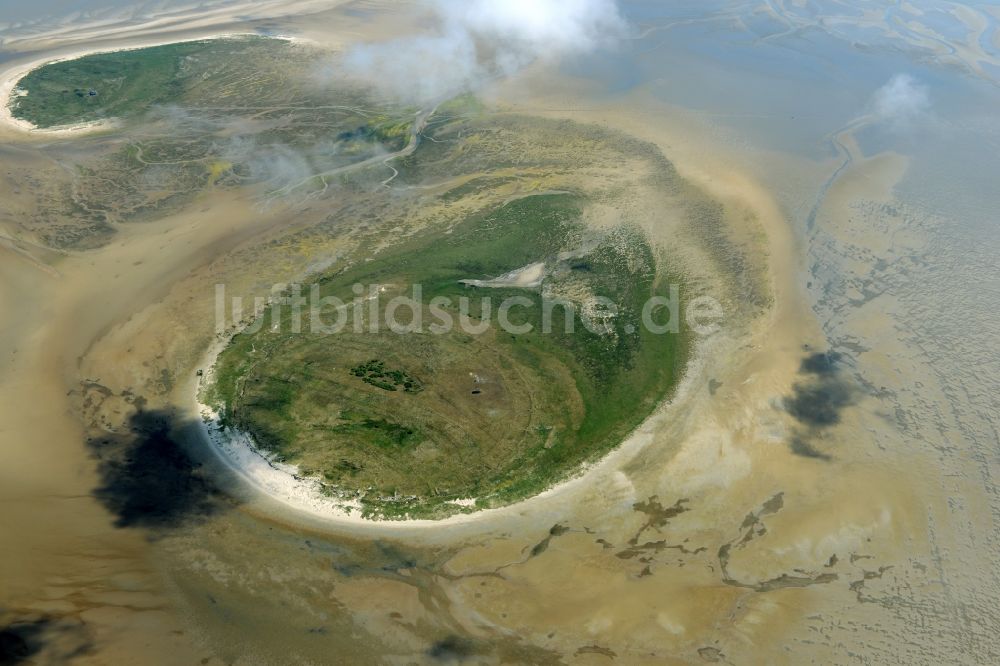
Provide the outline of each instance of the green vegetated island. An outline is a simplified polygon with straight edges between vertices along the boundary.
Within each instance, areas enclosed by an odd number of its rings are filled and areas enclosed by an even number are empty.
[[[300,143],[319,136],[303,132],[303,119],[332,121],[338,128],[338,140],[379,140],[391,148],[403,147],[408,137],[410,122],[402,117],[388,118],[354,105],[365,101],[356,93],[333,106],[317,89],[311,76],[317,65],[310,52],[282,39],[244,36],[231,38],[191,41],[144,48],[91,54],[70,60],[52,62],[30,71],[17,83],[16,93],[9,102],[13,116],[43,129],[107,119],[147,119],[153,107],[201,112],[205,120],[219,119],[235,110],[252,111],[255,119],[275,121],[273,135],[281,135],[283,127],[296,129],[295,139]],[[343,111],[354,111],[357,123],[353,126],[344,124]],[[298,79],[288,76],[289,68],[302,64]]]
[[[539,493],[617,447],[676,387],[691,347],[687,330],[662,335],[643,327],[640,314],[650,296],[668,296],[670,286],[684,280],[663,249],[634,224],[587,225],[584,216],[591,205],[615,206],[629,198],[633,180],[686,204],[678,213],[713,244],[718,265],[742,265],[742,255],[729,253],[720,232],[721,209],[686,185],[658,150],[633,139],[574,123],[484,113],[474,99],[462,98],[440,105],[425,127],[415,126],[415,110],[375,104],[365,91],[344,85],[326,91],[313,80],[318,55],[278,39],[245,38],[193,42],[96,55],[46,65],[26,75],[12,104],[14,115],[44,127],[111,117],[143,127],[139,137],[118,143],[77,170],[72,209],[89,220],[130,221],[188,202],[206,187],[255,186],[262,192],[323,197],[331,186],[358,217],[356,225],[318,224],[309,234],[359,234],[353,250],[301,288],[349,304],[322,311],[325,324],[345,315],[347,324],[335,333],[293,332],[292,309],[267,310],[255,324],[236,335],[219,357],[202,400],[218,408],[223,428],[249,433],[259,448],[322,483],[324,494],[361,504],[364,516],[375,518],[434,518],[507,504]],[[422,290],[419,309],[396,314],[423,321],[417,332],[371,331],[372,309],[382,322],[394,296],[412,296],[414,284]],[[355,285],[380,285],[377,300],[362,296],[363,327],[353,326]],[[382,156],[395,152],[393,185],[416,195],[386,197]],[[502,328],[497,307],[511,297],[519,300],[506,314],[515,332]],[[593,308],[598,296],[617,305],[613,316]],[[665,324],[670,309],[653,309],[653,321]],[[533,271],[530,281],[510,277],[521,269]],[[554,302],[547,332],[544,302]]]
[[[260,447],[299,467],[301,474],[322,477],[332,494],[359,498],[367,515],[381,517],[435,517],[471,508],[455,501],[474,498],[479,508],[508,503],[537,493],[618,445],[665,397],[679,378],[687,348],[686,335],[653,332],[640,325],[642,306],[653,295],[668,295],[668,274],[652,246],[639,230],[623,227],[596,234],[579,221],[585,198],[571,194],[549,194],[524,197],[472,215],[446,232],[430,229],[351,267],[319,278],[320,295],[337,297],[321,314],[324,325],[344,327],[328,334],[292,333],[292,310],[267,311],[255,332],[238,334],[217,361],[213,399],[222,408],[225,425],[250,433]],[[492,279],[544,262],[542,284],[525,288]],[[393,320],[411,332],[386,330],[386,309],[396,296],[413,297],[413,285],[421,285],[420,307],[396,308]],[[599,295],[618,305],[614,317],[588,310]],[[508,311],[508,326],[502,326],[497,311],[503,300],[520,298]],[[655,322],[665,325],[669,312],[654,309]],[[382,326],[371,331],[373,302]],[[355,330],[354,308],[359,308],[362,333]],[[552,316],[548,333],[542,319],[547,306]],[[356,305],[355,284],[367,286]],[[381,285],[373,301],[370,285]]]
[[[404,149],[413,137],[414,109],[394,107],[374,101],[365,89],[343,83],[325,85],[318,74],[330,56],[312,47],[280,39],[250,36],[177,43],[147,48],[100,53],[47,64],[30,71],[19,81],[8,103],[13,116],[45,129],[103,120],[113,120],[88,145],[86,153],[71,156],[76,165],[69,184],[57,172],[48,177],[44,199],[35,219],[26,221],[45,243],[62,248],[88,248],[107,242],[117,224],[153,219],[175,212],[203,193],[219,188],[259,186],[276,193],[298,192],[306,184],[335,182],[343,168]]]

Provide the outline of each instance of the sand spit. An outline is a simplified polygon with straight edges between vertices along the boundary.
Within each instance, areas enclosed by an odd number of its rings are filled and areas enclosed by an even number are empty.
[[[230,27],[239,25],[243,29],[257,21],[267,21],[275,17],[306,16],[331,10],[345,4],[346,0],[245,0],[209,7],[193,4],[183,7],[171,8],[162,6],[146,10],[150,13],[136,17],[134,8],[126,8],[118,15],[103,13],[101,18],[80,21],[80,13],[42,26],[28,24],[20,35],[16,26],[3,32],[4,48],[8,51],[57,53],[60,48],[99,42],[124,46],[136,46],[136,40],[155,39],[178,41],[214,32],[228,32]]]

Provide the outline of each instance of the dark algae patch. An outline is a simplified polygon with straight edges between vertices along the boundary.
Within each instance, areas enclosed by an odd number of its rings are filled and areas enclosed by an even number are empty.
[[[255,331],[238,334],[219,358],[207,399],[220,407],[225,424],[250,433],[259,446],[311,476],[323,479],[330,495],[360,500],[366,516],[394,518],[440,516],[473,509],[453,501],[474,497],[478,508],[505,504],[537,493],[618,445],[669,393],[680,375],[687,348],[686,332],[657,334],[640,325],[643,304],[653,295],[666,295],[673,278],[643,232],[626,226],[594,233],[579,221],[587,199],[575,194],[540,194],[484,208],[447,229],[423,230],[373,256],[330,272],[316,279],[320,295],[335,304],[320,313],[324,332],[292,332],[291,310],[267,310]],[[536,262],[545,262],[547,272],[541,287],[473,286],[467,280],[489,281]],[[619,309],[615,316],[584,320],[586,304],[598,296],[610,299]],[[385,309],[402,296],[419,306],[395,308],[396,331],[386,327]],[[519,300],[504,313],[511,326],[499,326],[498,305],[513,297]],[[355,297],[364,322],[362,331],[355,326]],[[373,307],[380,326],[370,326]],[[367,286],[361,297],[353,287]]]
[[[394,370],[386,369],[384,361],[374,359],[351,369],[351,374],[362,379],[366,383],[388,391],[402,390],[412,393],[416,393],[423,389],[420,383],[403,370]]]

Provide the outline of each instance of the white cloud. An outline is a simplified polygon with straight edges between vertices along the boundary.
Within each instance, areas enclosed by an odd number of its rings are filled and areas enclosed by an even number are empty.
[[[358,46],[349,51],[344,60],[348,72],[394,96],[417,101],[424,101],[473,88],[493,76],[510,74],[538,58],[552,60],[588,52],[613,43],[625,33],[626,24],[613,0],[435,0],[432,5],[440,23],[438,34],[399,39],[383,43]]]
[[[872,99],[872,110],[879,120],[896,126],[905,127],[926,113],[930,107],[929,89],[908,74],[896,74],[888,82],[876,91]]]

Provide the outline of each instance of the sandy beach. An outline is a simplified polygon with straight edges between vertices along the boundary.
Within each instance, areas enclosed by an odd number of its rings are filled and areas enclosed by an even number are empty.
[[[215,349],[190,349],[197,354],[181,365],[187,378],[174,390],[213,452],[244,482],[241,511],[299,529],[371,538],[389,536],[429,543],[456,543],[477,535],[482,539],[513,530],[531,537],[537,526],[547,528],[593,506],[613,507],[610,513],[592,518],[597,525],[628,518],[623,524],[632,525],[633,504],[683,479],[689,495],[746,477],[729,458],[740,459],[742,443],[735,442],[723,452],[676,448],[675,441],[697,442],[706,436],[703,425],[724,429],[734,410],[711,400],[702,388],[709,377],[740,390],[740,422],[749,427],[761,409],[771,412],[768,402],[791,383],[798,359],[786,357],[788,348],[798,346],[800,338],[788,312],[802,313],[794,303],[796,266],[779,263],[774,269],[776,305],[773,326],[764,321],[751,342],[720,337],[705,344],[674,399],[603,460],[576,477],[529,500],[505,508],[456,516],[444,521],[373,522],[317,502],[308,482],[296,481],[290,471],[277,469],[240,442],[231,447],[205,419],[204,405],[196,405],[195,367],[208,368]],[[57,358],[85,357],[81,372],[107,386],[130,386],[131,367],[138,366],[137,351],[150,360],[163,351],[197,342],[183,338],[182,323],[160,328],[167,313],[160,300],[204,282],[204,278],[185,278],[171,291],[165,277],[182,275],[252,237],[247,229],[236,237],[209,219],[238,219],[213,202],[210,216],[179,217],[148,227],[127,230],[111,247],[60,263],[61,283],[78,285],[73,290],[61,289],[60,311],[74,313],[109,287],[102,281],[102,266],[116,265],[117,284],[132,284],[127,292],[114,290],[114,307],[85,308],[94,324],[57,329],[58,320],[46,325],[52,336],[44,347],[67,350]],[[754,210],[768,232],[768,256],[793,257],[789,228],[760,188],[735,172],[724,178],[713,167],[677,156],[675,144],[661,136],[653,136],[686,173],[738,207]],[[29,68],[53,59],[48,55],[7,69],[3,77],[8,87]],[[673,466],[656,463],[654,479],[644,480],[633,471],[653,459],[671,458],[678,451]],[[52,386],[75,383],[74,375],[56,360],[51,365]],[[727,359],[748,343],[756,351],[741,364],[731,367]],[[163,234],[185,237],[187,244],[171,243],[169,252],[155,251]],[[7,404],[20,405],[29,395],[22,382],[4,384],[20,396]],[[611,123],[628,131],[639,128],[623,115]],[[259,234],[281,220],[279,216],[256,223]],[[712,477],[711,469],[732,470],[733,479]],[[44,562],[34,564],[40,579],[50,575]],[[556,114],[587,122],[592,119],[584,113]],[[58,438],[71,446],[83,438],[66,434]],[[487,562],[506,551],[502,549],[496,555],[482,554],[475,559]],[[164,285],[154,290],[145,290],[152,281]],[[174,40],[144,39],[144,45]],[[219,34],[207,30],[189,38]],[[22,581],[24,591],[30,588],[30,576]],[[532,103],[532,114],[545,102]],[[76,430],[70,419],[64,426]],[[94,483],[83,481],[81,490]],[[129,357],[128,366],[117,365]],[[107,44],[93,50],[109,50]]]
[[[97,53],[109,53],[146,48],[168,44],[195,41],[231,38],[256,34],[247,32],[234,32],[230,33],[208,33],[200,36],[181,39],[154,39],[117,48],[84,49],[67,53],[56,58],[44,58],[19,64],[0,71],[0,98],[6,101],[0,108],[0,133],[5,130],[17,133],[27,133],[45,137],[58,137],[69,138],[89,133],[114,130],[118,125],[114,119],[101,120],[48,128],[38,128],[28,121],[14,117],[12,113],[11,105],[18,95],[18,82],[34,70],[45,65],[79,58]],[[287,36],[276,35],[268,37],[293,41],[297,38]]]
[[[216,359],[228,342],[229,335],[208,350],[199,366],[205,369],[191,392],[200,425],[201,445],[213,453],[226,468],[248,484],[249,489],[262,496],[261,511],[273,519],[312,528],[320,527],[346,529],[352,533],[374,535],[393,533],[411,534],[416,531],[451,532],[458,526],[491,530],[491,522],[519,516],[556,498],[572,501],[573,494],[592,485],[596,476],[613,477],[619,468],[652,442],[658,429],[674,419],[677,411],[685,409],[692,399],[691,392],[704,382],[703,369],[705,356],[719,352],[722,343],[706,342],[697,349],[675,394],[617,447],[597,462],[587,465],[569,478],[528,499],[505,507],[478,510],[438,520],[412,519],[402,520],[368,519],[361,516],[361,506],[356,500],[327,497],[322,493],[320,479],[303,477],[296,467],[278,462],[257,447],[249,434],[221,428],[218,412],[198,399],[201,387],[212,381],[212,369]],[[474,500],[459,502],[466,506],[474,506]]]
[[[625,90],[607,88],[592,61],[575,70],[540,61],[477,91],[493,112],[587,123],[650,143],[723,211],[728,239],[765,269],[771,300],[764,315],[737,320],[703,342],[676,394],[617,448],[576,476],[524,502],[436,521],[370,521],[318,495],[314,482],[254,451],[251,442],[222,432],[197,393],[225,342],[213,329],[214,286],[225,282],[234,293],[257,294],[261,284],[302,279],[343,251],[338,239],[297,234],[326,217],[352,219],[340,201],[266,202],[249,189],[207,189],[181,211],[139,223],[115,224],[107,243],[87,250],[48,250],[21,222],[36,219],[27,178],[0,177],[0,230],[0,310],[13,314],[0,329],[0,423],[6,463],[0,470],[0,529],[13,547],[1,549],[0,627],[38,626],[48,663],[329,663],[419,663],[462,659],[487,663],[858,663],[990,663],[996,655],[997,523],[994,398],[995,250],[988,226],[964,232],[945,213],[968,220],[995,208],[976,187],[995,165],[974,152],[983,142],[967,128],[988,127],[993,93],[951,85],[978,104],[939,140],[923,127],[926,148],[864,115],[872,93],[902,66],[887,55],[886,75],[798,90],[834,67],[809,66],[800,79],[753,75],[756,61],[713,51],[722,67],[697,69],[716,33],[699,33],[701,22],[638,18],[639,72],[646,78]],[[10,165],[50,169],[48,146],[114,127],[105,125],[39,130],[10,117],[6,101],[23,75],[41,64],[92,53],[234,34],[281,34],[334,49],[412,31],[418,5],[267,1],[51,24],[4,38],[12,57],[0,67],[0,156]],[[677,237],[687,228],[652,185],[633,201],[636,223],[689,264],[709,262]],[[178,504],[178,520],[157,508],[118,500],[161,479]],[[932,42],[947,66],[982,50],[973,40],[952,53],[913,17],[908,26],[919,43]],[[816,149],[784,150],[786,137],[814,122]],[[837,407],[817,422],[796,412],[818,396]],[[824,105],[849,109],[831,121],[806,98],[836,88]],[[947,146],[958,141],[970,173],[955,177]],[[726,66],[765,92],[729,91]],[[771,118],[751,106],[769,95],[789,105]],[[936,210],[921,197],[936,186],[955,193]],[[891,9],[856,20],[866,31],[889,23]],[[967,19],[986,38],[994,19],[977,14]],[[535,264],[517,278],[533,283],[545,269]],[[807,25],[842,29],[850,17]],[[730,13],[712,25],[740,31]]]

